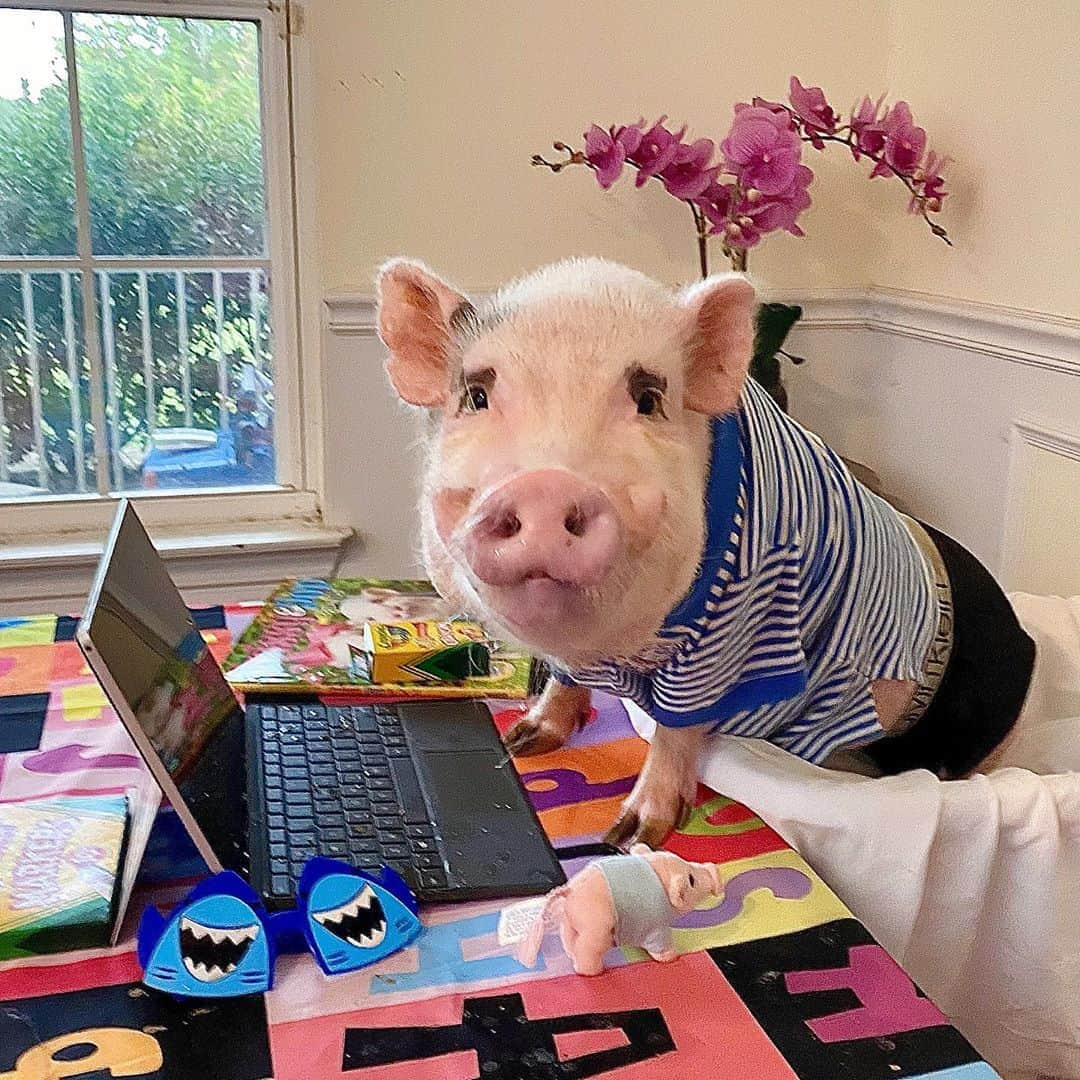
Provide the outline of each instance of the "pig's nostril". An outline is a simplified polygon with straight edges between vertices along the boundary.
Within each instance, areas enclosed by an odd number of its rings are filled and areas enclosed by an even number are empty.
[[[493,523],[491,529],[492,536],[499,539],[509,539],[517,535],[521,529],[521,523],[516,514],[509,513],[499,516]]]
[[[587,525],[587,521],[586,517],[579,506],[575,506],[564,520],[564,527],[567,532],[576,537],[580,537],[584,535]]]

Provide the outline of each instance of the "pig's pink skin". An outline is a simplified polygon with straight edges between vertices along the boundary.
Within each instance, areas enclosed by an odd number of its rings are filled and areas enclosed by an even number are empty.
[[[549,266],[500,290],[489,306],[480,305],[480,329],[461,334],[448,324],[450,311],[465,298],[417,264],[397,260],[380,276],[380,330],[391,351],[390,374],[405,400],[441,407],[429,441],[421,510],[425,563],[440,592],[533,649],[572,669],[604,658],[633,655],[649,645],[666,616],[693,583],[704,539],[703,493],[708,465],[708,415],[736,407],[750,354],[752,291],[744,279],[723,276],[679,294],[634,271],[594,258]],[[504,485],[532,472],[563,472],[588,489],[598,489],[618,514],[622,544],[600,582],[580,586],[577,598],[545,586],[531,591],[485,581],[469,565],[466,543],[477,509]],[[642,368],[666,381],[662,415],[640,415],[627,383],[632,369]],[[464,382],[493,373],[484,410],[465,409]],[[586,580],[593,576],[583,563],[577,573]]]
[[[568,473],[555,470],[533,470],[504,483],[479,504],[466,527],[464,556],[474,576],[485,585],[512,588],[540,578],[586,590],[602,583],[623,546],[621,521],[611,502],[598,487],[587,485]]]
[[[550,894],[548,907],[557,921],[561,941],[578,974],[593,975],[603,972],[603,957],[615,945],[641,945],[645,943],[624,940],[616,941],[617,915],[607,880],[597,868],[589,866],[578,873],[564,886]],[[644,845],[635,845],[630,853],[645,858],[660,879],[671,905],[670,918],[653,929],[666,929],[674,918],[694,909],[709,897],[721,895],[723,890],[715,864],[689,862],[669,852],[652,852]],[[535,962],[543,927],[538,930],[523,947],[521,959],[530,965]],[[654,959],[666,962],[676,958],[677,952],[672,947],[649,952]],[[692,875],[694,884],[688,882]]]
[[[416,262],[395,259],[379,274],[379,332],[390,350],[389,374],[402,399],[437,410],[429,430],[421,513],[423,554],[429,575],[443,597],[568,671],[607,659],[633,659],[653,644],[666,616],[690,588],[698,569],[705,535],[703,494],[709,466],[709,418],[736,409],[751,354],[753,290],[741,276],[718,275],[678,293],[632,270],[596,258],[552,265],[508,285],[474,312],[463,295]],[[604,559],[580,561],[572,572],[506,584],[487,582],[471,566],[467,542],[477,509],[501,487],[531,473],[555,471],[602,493],[619,518],[621,543],[601,581],[586,585]],[[656,739],[639,782],[625,804],[613,842],[635,837],[659,844],[693,794],[698,739],[682,729]],[[515,753],[552,747],[569,733],[581,705],[581,691],[564,687],[550,693],[508,733],[507,744]],[[640,368],[665,383],[661,410],[642,416],[631,392],[631,374]],[[486,408],[470,408],[469,381],[486,387]]]

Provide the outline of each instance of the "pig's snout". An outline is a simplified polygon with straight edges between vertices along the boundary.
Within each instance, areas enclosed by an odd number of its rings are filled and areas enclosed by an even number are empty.
[[[600,584],[614,563],[623,544],[621,523],[615,507],[600,489],[582,482],[570,474],[552,469],[525,473],[503,484],[483,500],[474,515],[465,539],[464,556],[477,579],[491,586],[516,586],[533,579],[546,579],[581,589]]]

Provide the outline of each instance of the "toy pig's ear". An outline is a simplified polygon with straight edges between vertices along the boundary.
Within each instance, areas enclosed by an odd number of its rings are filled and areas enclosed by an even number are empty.
[[[678,872],[673,875],[670,881],[668,890],[669,894],[669,899],[673,907],[680,910],[686,910],[692,903],[692,890],[689,880],[689,875],[684,872]]]
[[[418,262],[396,258],[382,267],[377,278],[379,335],[389,350],[388,371],[391,381],[399,395],[410,404],[437,408],[445,404],[449,390],[449,354],[451,343],[452,320],[469,306],[467,299]]]
[[[706,869],[710,876],[712,896],[722,896],[724,892],[724,884],[720,877],[718,867],[714,864],[706,864]]]
[[[713,275],[684,292],[681,298],[689,319],[686,359],[684,405],[694,411],[716,416],[731,412],[737,406],[752,355],[755,294],[752,285],[740,274]]]

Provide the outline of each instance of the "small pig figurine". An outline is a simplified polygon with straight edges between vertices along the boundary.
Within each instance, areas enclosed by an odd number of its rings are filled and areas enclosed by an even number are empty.
[[[723,891],[715,865],[689,862],[670,852],[650,850],[646,844],[634,844],[628,855],[605,856],[589,864],[566,884],[550,892],[520,948],[517,958],[529,967],[535,964],[546,928],[557,925],[562,943],[578,975],[598,975],[603,969],[603,956],[613,946],[636,946],[645,949],[654,960],[671,961],[678,955],[673,946],[671,923],[676,916],[687,913],[710,896],[718,896]]]

